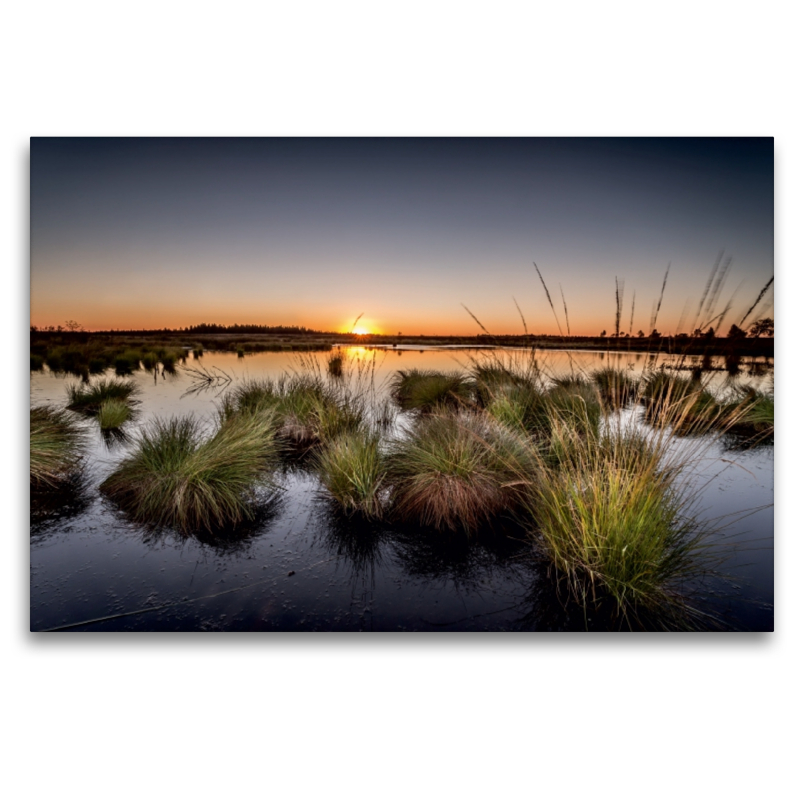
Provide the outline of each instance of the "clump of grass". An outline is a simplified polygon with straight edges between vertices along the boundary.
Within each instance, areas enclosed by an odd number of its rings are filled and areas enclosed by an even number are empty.
[[[390,390],[394,398],[403,410],[410,410],[428,413],[445,407],[455,408],[462,407],[472,401],[472,388],[466,375],[458,372],[440,372],[428,370],[413,369],[398,371],[390,383]]]
[[[471,376],[475,391],[477,402],[481,407],[486,408],[499,397],[508,395],[516,390],[529,388],[533,382],[527,377],[519,374],[512,368],[502,363],[493,361],[486,363],[475,363],[471,371]]]
[[[42,371],[44,364],[44,358],[40,355],[30,354],[30,371]]]
[[[383,514],[382,490],[385,480],[385,466],[380,450],[379,437],[362,429],[344,433],[318,452],[314,460],[322,484],[348,515],[356,513],[368,518],[379,519]]]
[[[182,354],[174,351],[162,350],[159,355],[163,370],[167,373],[172,374],[176,373],[176,365],[178,360],[182,358]]]
[[[344,355],[338,350],[330,354],[327,360],[327,366],[328,372],[332,377],[341,378],[344,373]]]
[[[275,383],[269,379],[263,380],[253,380],[245,381],[227,392],[223,398],[222,409],[223,416],[227,418],[239,413],[249,414],[275,411],[280,399],[280,395]]]
[[[99,426],[102,431],[112,431],[120,429],[131,417],[132,409],[127,401],[116,399],[106,399],[100,405],[97,414],[97,418]]]
[[[387,458],[388,479],[392,486],[394,509],[401,518],[439,529],[474,531],[484,522],[518,505],[521,482],[517,477],[522,471],[529,481],[532,475],[526,467],[530,462],[525,449],[516,438],[486,415],[462,411],[456,414],[436,414],[420,418],[407,435],[392,442]]]
[[[576,431],[581,434],[593,434],[597,431],[602,413],[601,405],[596,391],[586,382],[581,382],[568,385],[557,385],[550,389],[544,396],[543,411],[546,418],[546,428],[552,432],[554,419],[567,423]]]
[[[597,370],[591,373],[591,378],[596,386],[604,403],[611,408],[619,408],[624,406],[634,398],[637,390],[638,382],[629,376],[625,371],[610,367]]]
[[[578,438],[565,428],[555,434],[570,438],[562,444],[571,457],[554,466],[545,463],[546,477],[535,484],[529,511],[538,526],[537,536],[561,575],[565,577],[574,596],[584,603],[611,596],[619,613],[634,616],[642,611],[663,611],[680,603],[679,585],[697,569],[703,538],[688,510],[689,503],[675,487],[680,467],[665,460],[665,437],[655,438],[652,442],[633,430],[614,426],[603,436]]]
[[[724,407],[717,402],[714,396],[697,381],[657,372],[645,380],[642,393],[648,419],[654,424],[671,426],[675,432],[685,435],[702,435],[709,432],[712,427],[726,427]]]
[[[68,401],[68,409],[87,414],[94,414],[98,413],[102,404],[107,401],[112,400],[129,403],[133,400],[138,392],[138,386],[132,381],[121,380],[114,378],[100,380],[95,383],[86,385],[72,385],[67,387]]]
[[[510,429],[531,436],[542,445],[550,440],[555,423],[567,424],[578,433],[583,435],[596,433],[602,412],[597,394],[587,382],[558,384],[545,391],[533,384],[522,384],[495,395],[487,409],[489,414]]]
[[[174,418],[168,421],[158,420],[142,433],[134,452],[101,485],[100,489],[138,522],[173,527],[185,533],[203,529],[210,531],[227,526],[234,526],[253,517],[256,484],[266,477],[274,462],[276,451],[273,421],[267,417],[241,415],[224,422],[214,435],[204,440],[200,423],[194,417]]]
[[[142,354],[141,361],[142,365],[146,371],[153,371],[158,365],[158,358],[157,354],[151,351],[147,351]]]
[[[38,489],[56,489],[70,478],[79,465],[84,439],[84,433],[67,413],[50,406],[38,406],[30,408],[30,478],[31,486]]]
[[[192,351],[194,359],[200,359],[204,354],[204,349],[202,344],[194,344]]]
[[[115,373],[119,376],[129,375],[140,368],[141,355],[138,351],[126,350],[114,358],[114,365]]]
[[[721,415],[728,429],[734,434],[747,436],[757,439],[766,439],[774,434],[774,395],[749,387],[737,389],[733,399],[724,404]]]
[[[333,440],[342,434],[359,430],[365,422],[365,404],[344,392],[338,392],[326,386],[313,375],[295,375],[276,381],[248,381],[229,392],[223,400],[222,415],[226,418],[239,414],[258,414],[269,413],[274,421],[277,436],[287,447],[307,450]]]

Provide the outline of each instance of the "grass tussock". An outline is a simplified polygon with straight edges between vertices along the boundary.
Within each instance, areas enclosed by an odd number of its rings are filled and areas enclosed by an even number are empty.
[[[531,479],[530,461],[527,451],[518,438],[484,414],[463,411],[455,414],[436,414],[420,418],[406,436],[392,441],[387,458],[388,479],[392,487],[394,510],[400,518],[440,529],[473,531],[493,517],[517,506],[519,502],[520,473],[525,474],[525,482]]]
[[[734,397],[723,406],[722,417],[725,421],[727,429],[733,434],[747,437],[755,441],[763,440],[774,436],[774,395],[749,387],[736,389]]]
[[[84,441],[84,433],[67,413],[49,406],[37,406],[30,409],[30,482],[32,487],[39,489],[56,489],[69,479],[79,465]]]
[[[332,441],[343,434],[357,432],[365,423],[366,404],[358,397],[331,387],[313,375],[292,375],[276,381],[247,381],[229,392],[223,400],[222,415],[226,419],[239,414],[262,415],[266,413],[271,416],[278,437],[287,447],[307,450]]]
[[[464,407],[472,402],[473,394],[471,382],[467,376],[459,372],[440,372],[429,370],[412,369],[398,371],[390,384],[391,394],[403,410],[430,413],[439,409]]]
[[[648,421],[657,426],[669,426],[676,434],[702,436],[715,429],[722,430],[730,427],[731,415],[701,383],[695,380],[669,375],[663,372],[657,372],[646,378],[642,388],[642,398],[646,408],[646,414]]]
[[[609,367],[593,371],[590,376],[596,387],[604,404],[611,408],[622,408],[636,397],[638,382],[623,370]]]
[[[384,505],[382,496],[385,485],[385,465],[380,449],[379,436],[363,430],[344,433],[318,452],[315,458],[315,465],[322,484],[347,514],[359,514],[367,518],[378,519],[384,515]]]
[[[583,603],[610,595],[622,616],[634,616],[641,612],[656,612],[680,603],[680,584],[697,570],[703,539],[688,509],[690,503],[675,486],[680,470],[669,464],[664,451],[664,438],[651,441],[636,431],[613,426],[604,436],[576,437],[568,428],[556,434],[569,439],[561,446],[571,455],[556,466],[545,465],[546,477],[534,486],[529,512],[537,525],[537,536],[560,574],[565,577],[573,595]]]
[[[116,378],[109,378],[96,381],[87,385],[72,385],[67,387],[68,403],[67,408],[85,414],[98,414],[103,403],[111,400],[129,404],[134,401],[138,392],[138,386],[132,381],[120,380]]]
[[[327,370],[330,375],[335,378],[341,378],[344,374],[344,368],[345,358],[343,353],[339,350],[330,354],[327,360]]]
[[[101,490],[138,522],[175,528],[185,533],[204,529],[209,531],[238,524],[253,517],[256,485],[267,478],[276,456],[273,421],[268,417],[238,416],[224,422],[210,438],[204,438],[200,423],[192,417],[157,420],[141,434],[134,451],[101,485]]]
[[[130,404],[127,401],[115,399],[108,399],[101,403],[97,413],[97,419],[99,426],[102,431],[112,431],[120,429],[131,417],[132,411]]]

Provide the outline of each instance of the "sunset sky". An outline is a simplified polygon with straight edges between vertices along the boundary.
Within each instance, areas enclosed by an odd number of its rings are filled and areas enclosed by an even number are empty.
[[[632,332],[648,328],[668,262],[672,266],[657,324],[661,333],[674,333],[682,315],[687,333],[719,251],[732,259],[719,293],[718,312],[735,296],[725,329],[742,316],[773,273],[773,139],[59,139],[31,139],[31,324],[47,327],[74,318],[88,330],[181,327],[202,322],[300,325],[323,330],[348,330],[360,312],[363,329],[381,333],[472,335],[481,331],[461,305],[466,305],[493,334],[522,333],[515,297],[532,333],[558,333],[558,327],[532,262],[536,262],[550,290],[562,330],[567,333],[561,290],[567,303],[571,334],[592,335],[615,329],[615,277],[624,282],[623,332],[631,329],[632,299],[636,295]],[[757,311],[772,315],[772,288]]]

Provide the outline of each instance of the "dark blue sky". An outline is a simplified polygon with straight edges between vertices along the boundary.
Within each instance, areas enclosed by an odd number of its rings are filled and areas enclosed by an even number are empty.
[[[31,140],[31,258],[32,324],[47,325],[74,318],[89,328],[182,326],[202,321],[298,324],[327,329],[346,329],[361,311],[365,327],[387,333],[474,333],[477,327],[460,305],[464,302],[493,333],[521,332],[515,296],[533,332],[555,333],[558,329],[531,261],[540,267],[565,328],[559,283],[568,304],[572,332],[592,334],[614,329],[615,277],[625,282],[623,330],[629,329],[633,292],[637,293],[633,330],[647,329],[668,261],[673,264],[657,326],[664,332],[674,330],[685,307],[690,322],[719,250],[733,258],[717,310],[739,289],[725,328],[741,316],[773,272],[773,139],[50,139]]]

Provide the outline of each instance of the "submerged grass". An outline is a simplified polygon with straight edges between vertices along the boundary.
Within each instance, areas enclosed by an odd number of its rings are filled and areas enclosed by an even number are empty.
[[[348,514],[356,513],[368,518],[378,519],[384,515],[384,505],[382,495],[385,482],[385,463],[381,453],[379,436],[364,430],[343,433],[318,452],[314,461],[320,480],[330,494]]]
[[[266,479],[276,457],[273,421],[267,416],[251,416],[234,417],[224,422],[210,438],[203,438],[202,426],[194,417],[174,418],[167,421],[157,420],[141,434],[134,452],[101,484],[100,489],[138,522],[176,528],[185,533],[202,529],[209,531],[238,524],[253,517],[256,484]]]
[[[84,439],[84,433],[66,412],[50,406],[43,405],[30,408],[30,483],[33,488],[42,489],[55,489],[65,483],[79,466]]]

